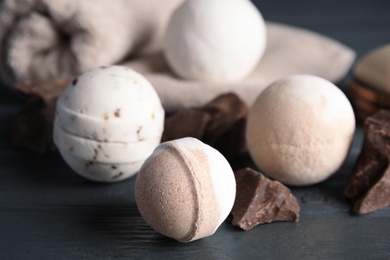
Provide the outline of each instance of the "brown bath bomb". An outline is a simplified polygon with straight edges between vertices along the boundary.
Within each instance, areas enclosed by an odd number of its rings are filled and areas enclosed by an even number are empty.
[[[236,186],[233,172],[227,160],[215,149],[194,138],[188,137],[160,144],[142,166],[137,176],[135,187],[135,196],[138,208],[145,221],[156,231],[164,235],[175,239],[181,242],[188,242],[212,235],[229,214],[233,205],[236,192]]]

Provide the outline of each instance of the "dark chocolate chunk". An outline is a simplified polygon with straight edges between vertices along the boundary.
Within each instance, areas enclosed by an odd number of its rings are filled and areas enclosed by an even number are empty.
[[[386,92],[380,90],[376,88],[370,86],[366,83],[360,80],[356,79],[355,80],[355,81],[350,82],[348,85],[348,89],[350,93],[362,98],[363,99],[378,105],[386,107],[390,107],[390,94]]]
[[[48,104],[44,102],[41,98],[36,97],[34,98],[29,98],[26,104],[17,115],[14,122],[13,139],[13,145],[17,148],[30,150],[39,153],[44,153],[48,151],[52,151],[56,149],[55,145],[52,139],[55,105],[55,101]]]
[[[226,158],[231,159],[238,155],[246,149],[244,132],[245,133],[246,118],[248,113],[248,108],[246,104],[240,100],[238,96],[232,93],[228,93],[220,96],[213,100],[209,103],[201,107],[187,109],[179,112],[171,116],[166,119],[162,141],[167,141],[185,137],[194,137],[210,145],[220,151]]]
[[[277,181],[272,181],[259,172],[249,168],[245,168],[236,172],[235,175],[237,187],[236,197],[232,212],[233,217],[232,224],[239,227],[244,230],[248,230],[259,224],[280,221],[291,221],[298,222],[300,209],[299,203],[289,189],[281,183]]]
[[[390,94],[370,86],[366,83],[358,79],[356,79],[347,85],[348,93],[348,97],[354,109],[356,117],[358,122],[364,124],[364,120],[371,115],[372,115],[382,109],[390,109]]]
[[[390,111],[386,110],[382,110],[367,118],[365,122],[365,135],[362,149],[352,173],[347,182],[344,190],[345,196],[349,198],[353,204],[353,211],[358,214],[363,214],[375,211],[385,207],[390,206],[390,123]]]
[[[69,83],[71,79],[57,79],[55,80],[37,80],[20,83],[15,86],[17,90],[26,95],[26,104],[19,112],[14,121],[13,143],[16,148],[19,148],[31,150],[35,152],[42,153],[56,149],[52,138],[52,134],[56,101],[58,97],[64,90]]]

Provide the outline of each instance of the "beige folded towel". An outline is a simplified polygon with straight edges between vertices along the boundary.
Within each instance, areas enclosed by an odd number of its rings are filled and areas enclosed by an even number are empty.
[[[0,75],[10,83],[32,79],[44,79],[73,76],[88,68],[117,63],[129,66],[145,75],[156,89],[167,112],[171,112],[205,104],[223,93],[234,92],[250,106],[257,95],[269,84],[280,77],[299,73],[314,74],[334,82],[340,80],[347,72],[355,57],[355,53],[347,47],[329,38],[307,30],[279,24],[267,22],[267,46],[265,54],[255,70],[248,78],[239,83],[230,85],[191,81],[177,78],[168,67],[161,52],[161,42],[169,16],[183,0],[20,0],[5,0],[0,8]],[[139,58],[133,59],[137,54]]]
[[[3,0],[0,7],[0,73],[3,79],[10,83],[31,79],[44,78],[53,78],[73,75],[91,67],[111,64],[120,62],[131,55],[151,53],[157,51],[161,46],[160,42],[165,31],[166,24],[172,12],[183,0]]]
[[[161,54],[130,61],[124,64],[144,74],[156,89],[164,107],[169,112],[176,111],[185,108],[203,105],[223,93],[234,92],[250,106],[259,93],[267,86],[278,78],[293,74],[311,74],[319,76],[336,83],[346,75],[355,58],[354,51],[338,42],[326,37],[310,31],[298,28],[275,23],[267,22],[267,31],[268,37],[266,50],[264,56],[251,76],[241,82],[230,85],[191,81],[177,78],[169,68]]]

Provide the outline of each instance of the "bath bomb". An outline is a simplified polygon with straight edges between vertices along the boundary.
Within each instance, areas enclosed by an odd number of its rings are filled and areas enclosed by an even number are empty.
[[[266,42],[266,30],[264,21],[261,14],[251,1],[247,0],[187,0],[174,12],[168,25],[165,37],[164,52],[170,66],[178,76],[187,79],[220,83],[230,83],[242,80],[252,72],[264,53]]]
[[[70,83],[57,102],[54,126],[54,141],[64,159],[74,171],[85,177],[92,180],[104,182],[113,182],[122,180],[132,176],[138,171],[145,160],[150,155],[160,142],[162,134],[165,114],[156,91],[144,77],[127,67],[119,66],[110,66],[91,69],[81,74]]]
[[[150,157],[146,160],[137,176],[135,187],[135,196],[137,205],[141,214],[147,223],[156,231],[164,235],[175,239],[181,242],[188,242],[212,235],[229,214],[234,204],[236,189],[234,174],[228,162],[217,150],[195,138],[188,137],[163,143],[158,146]]]
[[[390,94],[390,43],[375,49],[367,54],[359,60],[354,69],[354,73],[355,79],[362,83],[367,85],[375,90],[385,92],[383,93]]]
[[[294,75],[276,81],[268,87],[258,96],[249,113],[246,131],[246,139],[250,155],[259,168],[268,176],[289,185],[308,185],[320,182],[332,175],[341,165],[347,156],[354,133],[355,127],[355,117],[350,103],[342,91],[330,82],[316,76],[306,75]]]

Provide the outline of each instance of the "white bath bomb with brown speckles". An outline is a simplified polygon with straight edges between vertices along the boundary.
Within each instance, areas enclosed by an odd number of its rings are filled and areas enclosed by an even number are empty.
[[[188,242],[206,237],[213,234],[230,213],[235,199],[236,187],[234,174],[228,162],[218,151],[196,139],[188,137],[160,144],[145,162],[137,176],[135,187],[136,202],[141,214],[147,223],[156,231],[164,235],[175,239],[181,242]]]
[[[142,164],[160,142],[164,123],[164,111],[156,91],[144,77],[127,67],[119,66],[112,66],[91,69],[79,75],[66,89],[57,102],[54,132],[54,140],[66,162],[79,174],[91,180],[106,182],[112,182],[122,180],[132,176],[137,172]]]
[[[355,119],[352,107],[349,101],[341,90],[328,81],[318,77],[309,75],[295,75],[275,81],[259,95],[252,107],[248,116],[246,132],[246,140],[251,157],[257,165],[266,175],[289,185],[308,185],[320,182],[332,175],[343,163],[349,151],[355,128]]]
[[[165,37],[164,52],[170,67],[180,76],[186,79],[223,83],[237,82],[248,76],[254,69],[264,53],[266,42],[266,29],[262,15],[250,0],[187,0],[174,12],[168,25]]]

